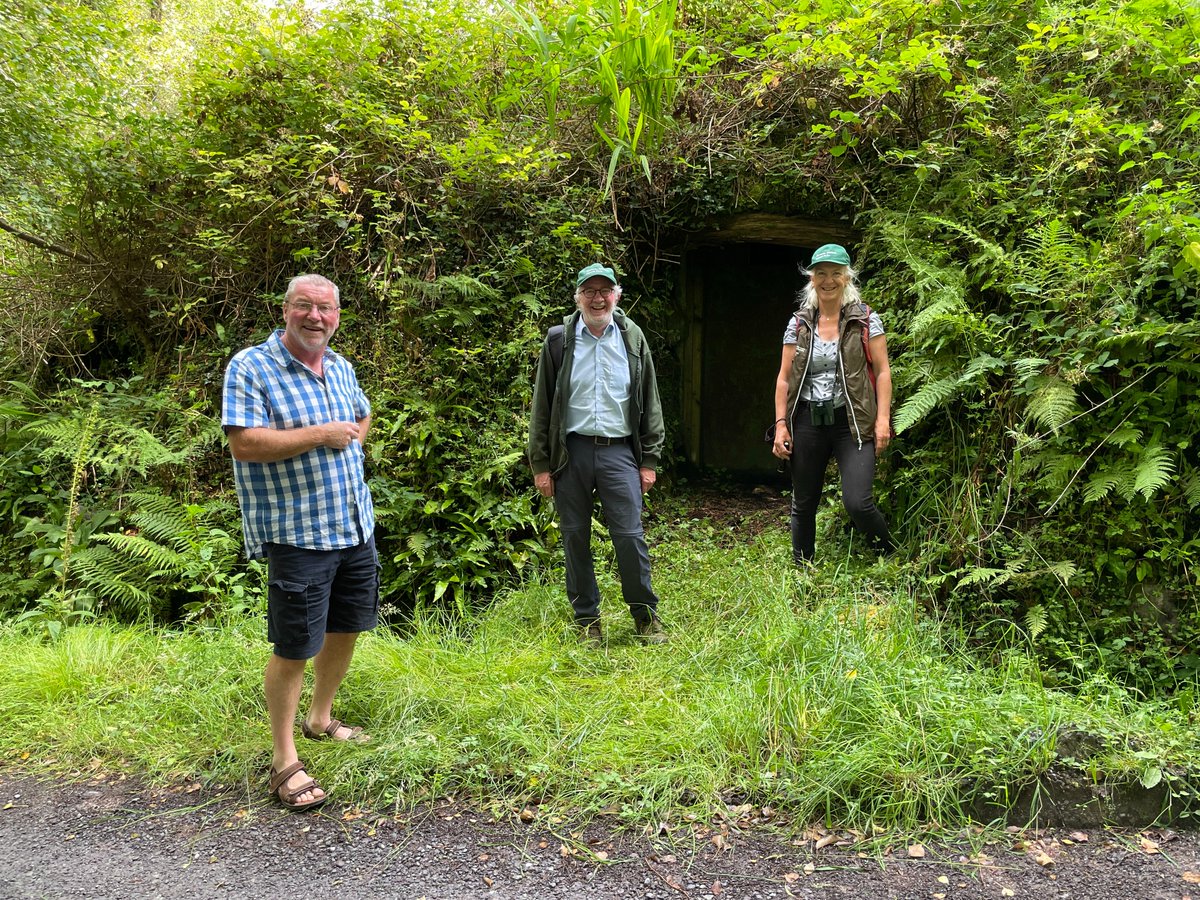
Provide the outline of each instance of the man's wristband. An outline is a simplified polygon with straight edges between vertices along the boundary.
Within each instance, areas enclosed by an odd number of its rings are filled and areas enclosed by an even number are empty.
[[[785,418],[780,418],[776,420],[775,419],[775,424],[782,422],[786,423],[787,419]]]

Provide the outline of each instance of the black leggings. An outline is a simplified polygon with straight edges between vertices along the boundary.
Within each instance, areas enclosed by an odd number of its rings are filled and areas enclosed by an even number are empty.
[[[805,402],[797,404],[791,430],[792,444],[790,465],[793,489],[791,512],[791,532],[793,555],[796,562],[812,560],[815,550],[815,518],[822,491],[825,472],[831,455],[836,458],[841,478],[843,504],[855,525],[866,534],[873,548],[881,552],[888,552],[892,547],[888,526],[873,500],[872,492],[875,469],[875,446],[873,442],[859,443],[849,427],[846,406],[835,410],[833,425],[811,425],[811,411]]]

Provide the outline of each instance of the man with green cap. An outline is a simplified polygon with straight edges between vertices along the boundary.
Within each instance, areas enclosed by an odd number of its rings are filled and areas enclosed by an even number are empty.
[[[537,489],[542,496],[554,499],[559,516],[566,563],[566,587],[581,641],[593,646],[602,644],[599,595],[590,543],[594,501],[599,496],[615,551],[623,596],[633,616],[636,634],[645,642],[660,643],[667,639],[657,612],[658,600],[651,586],[649,554],[641,522],[642,495],[652,487],[665,441],[665,432],[652,355],[641,329],[617,308],[622,291],[612,268],[596,262],[580,270],[575,281],[575,310],[547,334],[538,363],[527,450]]]

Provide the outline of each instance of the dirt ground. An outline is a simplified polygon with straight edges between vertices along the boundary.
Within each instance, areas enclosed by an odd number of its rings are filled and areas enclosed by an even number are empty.
[[[72,782],[42,780],[0,769],[0,898],[35,898],[291,898],[309,896],[459,900],[463,898],[598,900],[721,898],[761,900],[776,898],[1088,898],[1092,900],[1200,899],[1200,834],[1189,831],[1024,831],[999,834],[995,841],[870,846],[850,834],[813,828],[797,839],[769,826],[769,811],[735,808],[724,821],[690,824],[653,837],[616,830],[598,819],[579,832],[529,809],[495,817],[450,800],[418,812],[368,811],[330,803],[316,813],[289,814],[268,801],[261,784],[212,791],[195,784],[153,789],[116,776]]]

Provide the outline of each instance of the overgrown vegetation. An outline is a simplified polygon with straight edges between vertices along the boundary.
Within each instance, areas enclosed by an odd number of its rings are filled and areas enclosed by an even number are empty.
[[[1056,756],[1063,724],[1088,733],[1089,751],[1068,763],[1091,779],[1152,784],[1180,770],[1197,752],[1197,729],[1180,725],[1173,705],[1138,703],[1102,677],[1089,681],[1080,695],[1045,690],[1031,654],[1009,650],[997,665],[981,665],[944,626],[919,611],[920,575],[912,568],[854,561],[804,575],[773,564],[786,547],[782,533],[722,549],[713,525],[681,518],[662,523],[674,537],[654,542],[673,642],[658,648],[639,644],[619,602],[609,603],[606,645],[600,652],[578,645],[557,586],[535,582],[503,593],[490,607],[450,628],[421,617],[403,637],[383,631],[365,637],[342,696],[344,717],[366,726],[374,741],[366,748],[304,742],[302,754],[342,801],[405,807],[450,793],[500,811],[534,804],[546,816],[613,816],[624,825],[687,830],[742,805],[774,808],[773,821],[796,826],[823,819],[866,830],[953,827],[1030,781]],[[9,725],[0,738],[0,758],[52,759],[55,768],[87,766],[96,758],[166,777],[258,786],[269,763],[268,728],[259,697],[262,655],[258,623],[232,618],[175,634],[97,624],[75,628],[54,644],[6,628],[0,674],[0,706]],[[1192,797],[1184,788],[1168,801],[1171,815],[1187,815]],[[611,597],[617,577],[609,559],[601,581]]]
[[[239,532],[217,420],[221,372],[230,355],[276,325],[283,280],[300,270],[319,270],[341,283],[346,310],[337,347],[353,359],[376,407],[370,454],[388,604],[472,623],[495,594],[531,577],[556,541],[548,508],[535,502],[521,456],[533,361],[543,329],[568,303],[570,273],[593,258],[615,261],[654,341],[668,398],[678,373],[677,254],[688,234],[747,210],[853,220],[872,304],[888,314],[901,435],[886,463],[892,516],[918,573],[885,589],[962,628],[979,659],[1002,661],[1030,639],[1053,680],[1082,689],[1096,670],[1137,692],[1191,695],[1196,680],[1198,511],[1197,401],[1200,75],[1194,6],[1160,0],[1012,4],[818,0],[752,10],[715,3],[506,4],[346,2],[318,12],[220,0],[152,4],[19,1],[0,10],[0,289],[11,323],[1,334],[0,614],[54,638],[78,622],[211,622],[258,604],[257,570],[238,561]]]

